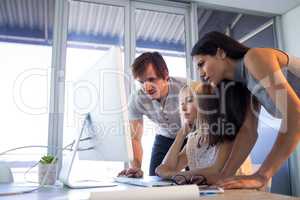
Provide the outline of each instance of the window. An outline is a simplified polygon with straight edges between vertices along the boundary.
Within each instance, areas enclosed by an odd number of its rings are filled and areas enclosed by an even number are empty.
[[[173,77],[179,77],[186,78],[188,70],[186,56],[186,34],[185,17],[184,13],[175,13],[167,12],[171,9],[164,9],[164,7],[150,4],[137,3],[135,13],[136,28],[135,35],[136,57],[138,57],[141,53],[149,51],[151,52],[156,51],[160,52],[165,60],[169,70],[169,75]],[[152,147],[156,133],[156,124],[154,123],[146,117],[144,117],[144,131],[142,139],[143,151],[143,159],[142,168],[146,176],[149,172],[149,170]],[[159,6],[162,9],[158,9]]]
[[[188,6],[184,5],[177,9],[177,3],[172,2],[173,7],[155,5],[132,1],[89,0],[85,1],[66,1],[70,6],[68,22],[67,51],[65,73],[65,94],[63,147],[73,141],[79,122],[73,120],[78,116],[74,107],[76,103],[72,100],[74,93],[74,82],[87,69],[97,63],[110,47],[115,46],[121,47],[123,54],[123,61],[126,74],[130,72],[129,66],[131,62],[129,56],[132,52],[137,55],[145,51],[154,50],[162,53],[168,65],[171,76],[179,76],[184,77],[188,76],[187,70],[188,56],[185,52],[188,47],[186,28],[187,29]],[[1,75],[3,102],[1,107],[3,127],[1,135],[0,152],[17,146],[34,145],[48,145],[48,132],[50,93],[50,85],[55,86],[60,83],[50,83],[51,73],[51,59],[57,60],[58,57],[52,58],[53,29],[55,2],[62,1],[48,0],[39,1],[25,0],[19,1],[1,0],[0,5],[0,48],[1,58],[0,62],[3,71]],[[20,175],[29,167],[48,151],[42,147],[12,152],[0,158],[9,162]],[[101,169],[111,172],[105,175],[114,174],[123,168],[123,163],[105,164],[101,163],[90,172]],[[131,25],[135,24],[136,30],[136,46],[130,42],[134,33],[130,32],[129,19],[131,14],[130,9],[134,11],[135,22],[130,22]],[[154,133],[146,132],[144,139],[145,154],[150,155],[152,142],[145,142],[148,134],[153,138]],[[59,146],[60,142],[56,140],[60,135],[51,133],[49,142]],[[50,98],[54,99],[53,105],[63,105],[62,98]],[[50,118],[50,127],[60,124]],[[153,130],[150,121],[145,127]],[[132,46],[138,47],[133,51],[129,51]],[[86,161],[81,167],[90,166]],[[129,91],[130,83],[126,89]],[[56,48],[54,52],[60,52]],[[145,157],[145,161],[151,158]],[[158,29],[155,24],[159,24]]]
[[[68,25],[68,41],[66,64],[65,101],[64,126],[64,146],[72,142],[81,127],[79,125],[84,116],[81,112],[82,106],[77,104],[75,96],[78,91],[82,89],[78,88],[76,83],[80,78],[81,75],[90,68],[98,63],[101,63],[102,57],[111,47],[116,46],[124,50],[124,8],[116,6],[87,2],[74,1],[70,3],[70,9]],[[101,178],[114,176],[123,169],[124,165],[123,162],[91,161],[77,160],[73,172],[77,179],[87,178],[96,179],[95,174]],[[86,88],[81,91],[84,94],[89,91],[84,91]],[[82,98],[89,98],[89,96],[85,96]],[[84,105],[87,107],[90,105]]]
[[[0,2],[0,50],[1,58],[0,63],[2,71],[0,76],[1,84],[2,99],[0,107],[1,113],[1,129],[0,152],[13,148],[31,145],[37,145],[46,146],[48,138],[48,115],[50,87],[51,61],[51,53],[52,49],[50,36],[52,32],[53,20],[53,13],[47,11],[53,9],[54,5],[54,1],[50,0],[46,1],[34,1],[24,0],[20,1],[3,1]],[[0,160],[8,162],[13,171],[15,181],[22,181],[25,170],[33,165],[39,160],[41,156],[47,152],[47,148],[28,148],[14,151],[2,156]],[[29,180],[35,180],[36,176],[31,176]],[[28,7],[33,10],[28,12]]]

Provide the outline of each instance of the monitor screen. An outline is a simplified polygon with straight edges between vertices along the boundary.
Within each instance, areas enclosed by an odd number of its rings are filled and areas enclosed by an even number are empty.
[[[82,138],[92,138],[79,143],[79,148],[82,151],[78,151],[80,159],[89,160],[114,161],[130,161],[133,157],[127,108],[128,110],[125,85],[126,78],[122,61],[121,49],[118,47],[112,47],[100,60],[100,61],[91,67],[78,78],[78,82],[76,84],[80,86],[74,95],[77,111],[84,115],[89,115],[89,120],[85,123],[85,127],[78,127],[83,129]]]

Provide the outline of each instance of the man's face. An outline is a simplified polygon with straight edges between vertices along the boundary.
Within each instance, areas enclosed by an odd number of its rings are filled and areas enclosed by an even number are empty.
[[[145,72],[141,75],[136,78],[137,81],[141,84],[142,88],[146,93],[152,99],[158,100],[167,95],[168,89],[168,83],[167,79],[163,79],[158,77],[156,73],[152,64],[149,64],[146,68]]]

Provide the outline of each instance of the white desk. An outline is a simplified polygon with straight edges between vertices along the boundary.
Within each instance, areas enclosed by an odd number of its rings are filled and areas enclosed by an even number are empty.
[[[89,198],[90,192],[99,191],[107,191],[124,190],[136,187],[134,186],[118,184],[120,185],[113,187],[98,188],[80,189],[71,189],[67,187],[59,186],[47,186],[40,189],[39,190],[28,193],[21,194],[15,195],[4,196],[0,196],[0,200],[18,200],[22,199],[37,200],[45,200],[49,199],[60,200],[75,200],[82,199],[84,200]],[[5,187],[5,185],[0,185],[0,187]]]
[[[63,187],[46,187],[34,192],[25,194],[10,196],[0,197],[1,200],[18,200],[22,199],[27,200],[25,199],[32,200],[45,200],[49,199],[56,200],[75,200],[82,199],[84,200],[89,198],[90,192],[99,191],[105,191],[124,190],[132,188],[136,188],[135,186],[131,186],[122,184],[118,185],[120,186],[103,188],[83,189],[71,189]],[[214,196],[206,197],[199,197],[199,199],[204,200],[245,200],[279,200],[286,199],[284,200],[300,199],[298,198],[280,195],[269,193],[261,192],[253,190],[228,190],[223,194]],[[119,198],[122,199],[122,197]]]

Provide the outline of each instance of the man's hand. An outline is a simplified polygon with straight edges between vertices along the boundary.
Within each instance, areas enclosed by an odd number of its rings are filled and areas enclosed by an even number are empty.
[[[256,174],[251,175],[247,176],[234,176],[217,182],[217,185],[225,189],[260,189],[266,186],[268,181],[266,177],[263,176],[256,173]]]
[[[143,177],[143,171],[139,168],[127,168],[129,169],[125,169],[121,171],[118,175],[119,176],[126,176],[132,178],[139,178]]]

